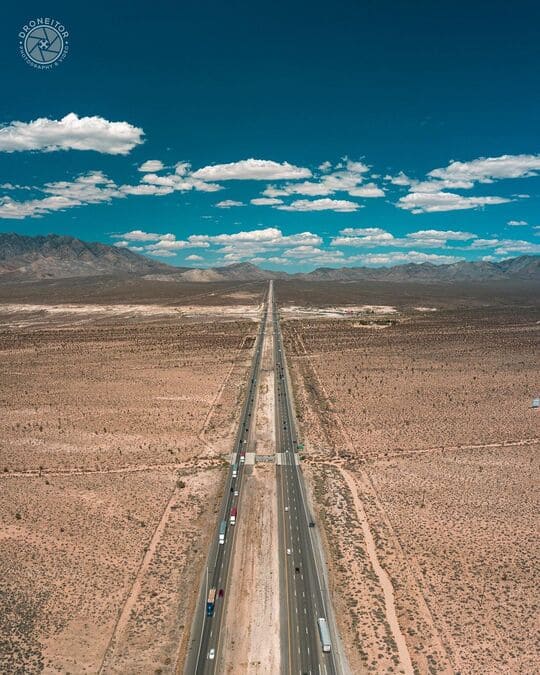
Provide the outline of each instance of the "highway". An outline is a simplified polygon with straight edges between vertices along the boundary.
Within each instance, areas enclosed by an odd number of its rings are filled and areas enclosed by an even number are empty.
[[[272,293],[270,308],[274,340],[276,430],[277,453],[281,453],[281,461],[276,467],[277,482],[280,555],[280,585],[282,596],[281,630],[282,672],[292,675],[330,675],[338,672],[335,661],[333,648],[329,653],[322,650],[317,621],[321,617],[326,619],[334,635],[333,622],[326,609],[328,602],[325,596],[322,566],[319,558],[315,559],[314,523],[308,509],[302,475],[299,469],[297,435],[278,312]]]
[[[337,632],[325,584],[323,556],[313,520],[308,508],[303,478],[299,467],[297,433],[277,307],[274,298],[273,281],[270,282],[255,344],[247,391],[233,453],[238,476],[233,477],[233,466],[230,469],[201,587],[191,633],[189,649],[184,671],[185,675],[211,675],[222,672],[220,667],[224,646],[221,640],[221,630],[226,611],[234,611],[235,599],[228,596],[228,583],[235,542],[236,526],[229,525],[231,509],[238,508],[246,464],[240,462],[242,454],[252,449],[257,397],[265,335],[267,328],[272,331],[275,390],[276,464],[279,551],[281,672],[290,675],[332,675],[345,672],[337,650]],[[320,617],[327,620],[331,636],[332,648],[330,652],[323,652],[317,622]],[[206,603],[210,589],[217,589],[213,616],[207,616]],[[228,524],[223,544],[218,543],[220,525],[224,520]],[[258,602],[255,588],[253,602]],[[242,518],[242,512],[238,509],[238,519]]]
[[[220,671],[219,666],[222,646],[220,641],[222,624],[225,612],[226,601],[233,603],[227,596],[227,585],[230,565],[233,555],[236,526],[229,524],[231,511],[240,501],[245,464],[241,460],[241,455],[250,449],[255,417],[256,394],[259,383],[261,360],[265,329],[267,324],[268,308],[272,291],[270,287],[265,303],[256,340],[246,395],[234,448],[235,462],[237,469],[237,477],[233,478],[233,466],[230,467],[218,520],[210,549],[206,568],[196,609],[185,668],[185,674],[210,675]],[[215,608],[212,616],[207,616],[206,603],[211,588],[216,588]],[[225,520],[227,524],[224,544],[219,543],[219,526]],[[238,519],[243,516],[238,509]],[[219,595],[223,588],[223,597]]]

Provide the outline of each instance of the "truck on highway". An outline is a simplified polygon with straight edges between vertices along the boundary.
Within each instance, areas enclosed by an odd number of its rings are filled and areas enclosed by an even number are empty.
[[[207,616],[209,617],[213,616],[215,606],[216,588],[211,588],[208,595],[206,609],[207,607]]]
[[[233,507],[231,510],[230,517],[230,523],[231,525],[235,525],[237,516],[237,507]]]
[[[238,471],[238,467],[236,463],[232,465],[232,477],[235,478],[237,477]]]
[[[246,453],[244,449],[240,454],[240,463],[243,464],[245,463]]]
[[[219,537],[219,544],[224,544],[225,542],[225,537],[227,525],[226,519],[220,522]]]
[[[329,630],[325,618],[322,617],[317,620],[322,649],[323,652],[331,652],[331,643]]]

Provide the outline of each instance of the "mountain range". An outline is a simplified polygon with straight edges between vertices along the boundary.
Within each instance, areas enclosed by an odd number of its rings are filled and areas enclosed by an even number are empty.
[[[177,267],[153,260],[126,249],[95,242],[86,242],[70,236],[49,235],[32,237],[11,233],[0,233],[0,281],[17,281],[112,275],[132,275],[156,280],[200,282],[223,281],[252,281],[274,279],[294,279],[310,281],[376,281],[442,283],[457,282],[483,282],[509,280],[540,281],[540,256],[522,256],[497,262],[480,261],[435,265],[431,263],[412,263],[381,268],[351,267],[333,268],[321,267],[307,273],[290,274],[282,271],[276,272],[262,269],[250,263],[238,263],[220,267],[204,268]]]

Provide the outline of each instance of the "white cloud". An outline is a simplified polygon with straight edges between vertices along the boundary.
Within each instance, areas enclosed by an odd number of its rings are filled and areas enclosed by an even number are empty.
[[[205,259],[201,256],[196,254],[192,254],[188,256],[187,255],[186,260],[193,261],[202,261]]]
[[[382,234],[386,232],[384,229],[371,227],[369,228],[346,228],[340,231],[340,234],[346,236],[361,236]]]
[[[159,171],[165,168],[164,164],[159,160],[146,160],[138,169],[138,171],[143,172],[154,172]]]
[[[279,187],[268,185],[262,194],[266,197],[273,198],[294,195],[319,196],[328,196],[340,192],[348,192],[351,196],[372,197],[384,196],[383,191],[372,183],[360,188],[357,186],[364,181],[364,174],[370,171],[369,166],[361,162],[355,162],[347,159],[344,164],[340,164],[339,169],[329,173],[325,173],[314,180],[301,182],[289,183]],[[326,172],[332,166],[324,164]]]
[[[512,226],[524,226],[528,225],[528,222],[523,220],[511,220],[507,222],[507,225]]]
[[[261,206],[271,206],[284,203],[282,199],[270,197],[261,197],[259,198],[255,198],[249,201],[252,205]]]
[[[415,181],[409,177],[401,170],[397,176],[385,175],[384,180],[398,186],[409,186],[414,185]]]
[[[341,236],[336,237],[331,240],[331,246],[368,247],[382,246],[401,247],[444,248],[449,241],[469,241],[475,239],[476,235],[468,232],[448,230],[422,230],[406,234],[404,237],[396,237],[390,233],[380,228],[347,228],[341,231]]]
[[[535,243],[522,240],[500,239],[492,238],[494,239],[476,239],[470,246],[466,247],[471,250],[487,249],[491,248],[495,249],[495,254],[500,255],[506,255],[512,253],[527,253],[531,254],[540,253],[540,245]]]
[[[0,198],[0,218],[7,219],[22,219],[28,217],[39,217],[47,213],[55,211],[60,211],[80,204],[80,202],[60,196],[56,197],[49,197],[41,199],[35,199],[22,202],[16,201],[7,196]]]
[[[503,255],[519,253],[524,254],[540,254],[540,244],[524,241],[505,241],[501,242],[499,247],[495,249],[495,254],[499,255]]]
[[[451,241],[467,241],[476,238],[477,235],[469,232],[448,230],[437,230],[431,229],[429,230],[422,230],[407,234],[406,237],[411,239],[422,240],[428,239],[431,240],[437,240],[442,242]]]
[[[143,251],[148,254],[166,257],[171,257],[175,255],[177,251],[187,248],[208,248],[210,244],[205,241],[177,240],[175,235],[171,233],[160,234],[138,230],[133,230],[125,233],[112,235],[113,237],[121,240],[114,245],[121,247],[129,246],[131,250]],[[134,247],[132,242],[144,243],[144,246]]]
[[[81,204],[100,203],[100,202],[109,201],[114,197],[118,197],[117,187],[113,181],[111,180],[100,171],[93,171],[86,174],[81,175],[72,181],[59,181],[46,183],[42,189],[43,192],[48,194],[65,197]]]
[[[434,254],[428,254],[416,251],[409,251],[405,252],[373,253],[354,257],[356,262],[360,262],[365,265],[382,266],[409,263],[419,263],[448,264],[458,262],[464,259],[460,257]]]
[[[28,217],[39,217],[47,213],[63,210],[84,204],[107,202],[113,198],[119,196],[116,185],[101,172],[97,171],[80,176],[72,182],[66,181],[58,181],[45,184],[40,191],[48,196],[44,198],[40,198],[23,201],[17,201],[7,196],[0,197],[0,218],[15,219],[22,219]]]
[[[219,208],[223,208],[240,207],[245,206],[244,202],[232,200],[225,200],[218,202],[215,206]]]
[[[146,173],[142,178],[142,182],[146,184],[156,185],[165,187],[169,187],[174,189],[176,184],[181,182],[181,179],[179,179],[174,175],[169,175],[159,176],[154,173]]]
[[[202,246],[211,246],[224,262],[234,262],[250,260],[285,249],[297,251],[299,255],[309,251],[310,255],[320,255],[318,247],[322,244],[322,238],[318,235],[308,232],[302,232],[285,236],[279,228],[270,227],[224,234],[210,235],[192,235],[187,238],[187,242],[193,247]],[[330,254],[335,255],[335,251]]]
[[[472,250],[476,249],[493,248],[499,244],[499,240],[494,238],[490,239],[483,239],[479,238],[472,242],[468,248],[472,249]]]
[[[276,207],[277,209],[287,211],[317,211],[330,210],[338,212],[352,212],[362,208],[362,205],[348,200],[336,200],[328,198],[321,198],[323,199],[309,200],[297,200],[288,205],[281,205]]]
[[[127,122],[112,122],[97,116],[80,118],[74,113],[70,113],[60,120],[52,120],[45,118],[40,118],[28,123],[18,121],[14,121],[0,129],[0,151],[10,152],[34,150],[46,151],[65,150],[73,149],[78,150],[92,150],[103,153],[126,155],[134,147],[142,142],[143,130],[132,125]]]
[[[345,165],[348,171],[356,173],[366,173],[370,171],[370,167],[362,162],[349,160],[348,158],[344,158],[346,163]]]
[[[385,195],[384,191],[373,183],[368,183],[368,184],[350,189],[348,192],[349,195],[355,197],[373,198],[384,197]]]
[[[455,181],[468,181],[488,183],[501,179],[535,176],[540,168],[540,155],[520,154],[522,155],[504,155],[497,157],[480,158],[467,162],[452,161],[447,167],[432,170],[428,175],[433,178],[437,179]]]
[[[318,168],[321,172],[325,172],[329,171],[332,167],[332,165],[330,161],[324,161],[324,162],[320,164]]]
[[[331,240],[331,246],[367,247],[393,245],[398,245],[396,240],[392,234],[381,230],[372,233],[359,236],[346,236],[336,237]]]
[[[128,242],[133,241],[141,242],[142,241],[147,242],[156,241],[163,237],[166,237],[170,235],[162,235],[155,233],[151,233],[140,230],[134,230],[118,235],[111,235],[115,238],[120,238],[124,241]],[[121,244],[119,242],[117,245]]]
[[[191,166],[190,163],[183,161],[185,162],[178,162],[175,166],[175,173],[178,175],[183,176],[190,172],[189,171]]]
[[[176,191],[188,191],[193,190],[207,192],[214,192],[223,189],[220,185],[195,179],[188,175],[181,175],[175,172],[174,174],[170,174],[159,176],[154,173],[145,174],[142,179],[143,183],[159,186],[167,188],[169,192]]]
[[[440,192],[427,193],[412,192],[400,198],[397,203],[398,207],[410,211],[414,214],[433,212],[439,212],[455,210],[472,209],[488,205],[507,203],[513,200],[494,196],[466,197],[454,193]]]
[[[119,188],[119,192],[124,195],[130,195],[145,196],[154,195],[161,196],[169,194],[175,191],[170,187],[162,187],[154,185],[148,185],[140,184],[138,185],[124,185]]]
[[[218,164],[204,167],[195,171],[191,175],[195,178],[205,181],[224,180],[263,180],[296,179],[307,178],[311,176],[311,171],[306,168],[297,167],[286,162],[279,163],[271,160],[262,160],[250,158],[250,159],[224,164]]]
[[[428,181],[416,181],[411,184],[411,192],[430,193],[438,192],[442,190],[471,189],[474,187],[474,182],[463,180],[430,180]]]
[[[187,239],[191,242],[204,242],[213,244],[241,246],[244,245],[254,245],[267,247],[281,247],[293,245],[318,245],[322,243],[321,237],[309,232],[303,232],[298,234],[288,235],[284,235],[280,229],[272,227],[248,231],[242,231],[229,234],[207,235],[192,235]]]
[[[155,251],[159,250],[168,251],[178,251],[183,248],[192,248],[197,246],[187,241],[172,239],[161,239],[154,244],[149,244],[146,248],[147,251]]]
[[[342,263],[344,258],[343,252],[339,251],[330,251],[307,245],[303,245],[285,250],[282,254],[283,257],[298,262],[316,264],[323,264]]]

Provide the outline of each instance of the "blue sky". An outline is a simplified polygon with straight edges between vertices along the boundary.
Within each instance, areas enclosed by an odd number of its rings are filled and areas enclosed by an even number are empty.
[[[211,265],[250,260],[269,268],[308,269],[319,266],[376,265],[428,261],[442,263],[462,259],[496,260],[540,251],[540,73],[539,7],[533,2],[401,2],[213,2],[194,3],[92,3],[91,9],[72,2],[9,4],[1,23],[2,95],[0,107],[0,230],[31,234],[60,233],[127,247],[172,264]],[[19,31],[37,16],[61,20],[69,34],[69,52],[59,65],[43,71],[26,63],[19,52]]]

